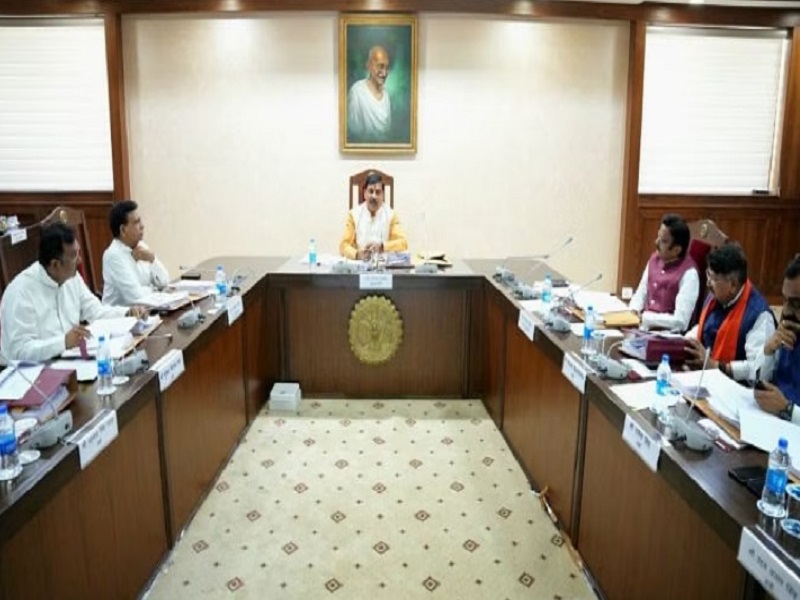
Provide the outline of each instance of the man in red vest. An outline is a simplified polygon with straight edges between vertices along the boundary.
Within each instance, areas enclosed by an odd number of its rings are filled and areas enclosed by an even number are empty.
[[[757,361],[767,340],[775,330],[775,320],[767,301],[752,284],[747,275],[747,260],[740,245],[735,243],[728,243],[708,253],[707,281],[710,292],[703,307],[698,325],[686,334],[688,343],[686,349],[691,358],[686,363],[692,368],[702,368],[707,350],[711,353],[707,368],[718,368],[735,380],[755,380]]]
[[[629,304],[630,308],[640,314],[643,327],[647,329],[653,328],[684,332],[688,329],[699,296],[699,275],[696,265],[691,257],[687,255],[690,239],[689,227],[680,215],[668,214],[663,217],[655,242],[655,250],[649,260],[637,289]]]

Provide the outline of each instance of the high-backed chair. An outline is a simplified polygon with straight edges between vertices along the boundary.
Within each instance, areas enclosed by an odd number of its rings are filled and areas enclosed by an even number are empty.
[[[700,291],[691,324],[692,326],[697,323],[707,294],[707,280],[706,276],[707,262],[707,256],[711,250],[723,245],[728,240],[728,236],[722,232],[712,220],[702,219],[688,224],[691,234],[688,253],[697,265],[700,283]]]
[[[349,208],[351,209],[359,204],[363,203],[363,192],[367,176],[372,173],[380,175],[383,181],[384,187],[384,201],[388,203],[391,208],[394,208],[394,180],[392,176],[374,169],[368,169],[350,177],[349,196]]]
[[[77,266],[79,271],[90,290],[99,295],[101,291],[98,275],[95,271],[90,241],[85,219],[82,211],[68,207],[59,206],[40,222],[42,227],[57,222],[61,222],[72,226],[75,230],[77,239],[81,248],[82,259]]]
[[[15,233],[8,233],[0,238],[0,274],[2,278],[0,282],[0,292],[4,291],[14,277],[38,259],[41,224],[38,223],[22,228]],[[21,239],[23,235],[23,230],[25,239]]]

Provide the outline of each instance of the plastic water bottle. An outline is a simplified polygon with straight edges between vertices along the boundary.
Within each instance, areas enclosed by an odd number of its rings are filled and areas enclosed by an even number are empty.
[[[98,383],[97,394],[100,396],[112,395],[117,389],[113,384],[113,369],[110,345],[104,336],[99,336],[98,343],[97,358]]]
[[[13,419],[8,413],[8,409],[6,405],[0,405],[0,481],[4,481],[13,479],[21,473],[22,467],[19,461],[19,457]]]
[[[669,389],[671,385],[671,377],[672,373],[670,365],[670,355],[664,354],[657,369],[656,380],[656,391],[658,395],[665,396],[669,394]]]
[[[588,306],[586,310],[584,320],[583,343],[581,352],[589,358],[593,357],[597,351],[594,344],[593,335],[595,328],[595,323],[596,319],[593,306]]]
[[[785,490],[787,482],[788,471],[791,465],[791,461],[788,451],[788,441],[780,437],[777,448],[770,453],[766,477],[761,499],[757,503],[759,510],[768,517],[782,518],[786,515],[785,498]]]
[[[216,269],[215,278],[216,295],[215,304],[218,306],[222,306],[226,303],[228,287],[227,281],[227,277],[222,265],[218,265]]]
[[[550,311],[552,303],[552,278],[550,273],[548,273],[545,278],[541,294],[542,310],[543,315],[547,315]]]
[[[317,264],[317,255],[315,239],[311,237],[309,244],[308,256],[309,266],[310,270],[314,270]]]

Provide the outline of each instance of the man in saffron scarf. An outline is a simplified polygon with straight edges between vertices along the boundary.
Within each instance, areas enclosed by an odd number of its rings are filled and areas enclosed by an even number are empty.
[[[707,258],[707,282],[710,292],[701,312],[699,323],[686,334],[688,344],[686,348],[689,359],[687,365],[694,368],[702,368],[708,348],[710,355],[707,368],[717,368],[736,380],[750,380],[755,378],[757,361],[767,340],[775,332],[775,320],[767,301],[752,284],[747,275],[747,260],[740,245],[728,243],[710,252]]]
[[[800,403],[800,346],[797,342],[800,335],[800,254],[796,254],[785,270],[782,294],[784,299],[780,322],[776,330],[763,346],[763,362],[760,373],[763,390],[756,389],[755,397],[762,409],[766,411],[794,421],[800,420],[800,411],[794,411],[794,406]]]

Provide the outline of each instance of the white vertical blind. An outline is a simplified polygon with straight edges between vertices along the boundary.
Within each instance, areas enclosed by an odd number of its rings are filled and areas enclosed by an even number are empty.
[[[645,193],[751,194],[754,190],[775,192],[777,185],[778,144],[776,143],[782,111],[789,41],[785,32],[773,30],[740,30],[701,28],[670,28],[648,27],[646,43],[639,191]]]
[[[108,87],[103,21],[93,20],[32,21],[0,21],[0,191],[105,191],[113,189]]]

